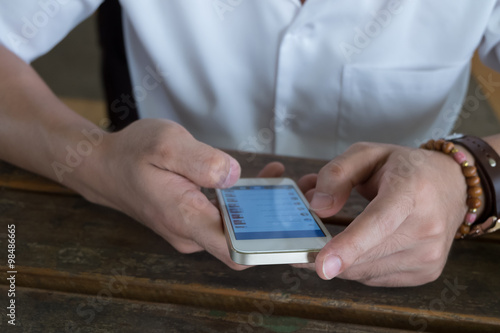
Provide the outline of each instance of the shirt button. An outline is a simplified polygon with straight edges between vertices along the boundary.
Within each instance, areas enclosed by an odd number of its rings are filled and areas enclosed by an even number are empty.
[[[285,107],[281,106],[277,106],[274,111],[275,114],[274,119],[274,129],[276,133],[279,133],[296,126],[296,115],[292,113]]]

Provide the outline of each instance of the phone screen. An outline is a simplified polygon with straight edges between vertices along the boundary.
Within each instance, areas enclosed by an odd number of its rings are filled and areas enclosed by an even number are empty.
[[[236,186],[229,189],[221,190],[223,199],[228,211],[236,240],[290,238],[327,237],[325,235],[292,185],[271,185],[253,186]]]

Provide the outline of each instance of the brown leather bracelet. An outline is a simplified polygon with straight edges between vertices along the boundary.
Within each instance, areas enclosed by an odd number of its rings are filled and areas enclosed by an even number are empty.
[[[478,235],[487,232],[492,232],[500,229],[500,223],[497,222],[500,211],[500,157],[493,148],[480,138],[473,136],[464,136],[452,139],[451,142],[461,145],[468,149],[475,159],[475,164],[480,174],[480,178],[484,181],[483,189],[486,197],[485,208],[481,221],[476,228]]]

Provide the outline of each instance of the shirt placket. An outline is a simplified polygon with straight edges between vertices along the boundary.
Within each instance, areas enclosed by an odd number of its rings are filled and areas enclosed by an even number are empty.
[[[314,37],[315,31],[310,8],[316,0],[308,0],[303,6],[299,0],[289,0],[298,6],[298,13],[284,34],[281,41],[277,62],[276,81],[274,109],[274,131],[275,135],[274,140],[273,153],[287,155],[294,155],[294,147],[293,142],[297,140],[293,130],[299,120],[290,107],[294,100],[294,90],[293,81],[294,79],[293,70],[303,62],[298,54],[297,50],[305,46],[307,40]]]

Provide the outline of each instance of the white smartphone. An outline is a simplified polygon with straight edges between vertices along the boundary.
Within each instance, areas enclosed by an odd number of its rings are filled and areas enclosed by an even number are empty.
[[[239,264],[248,265],[283,264],[314,262],[315,256],[332,237],[319,218],[309,208],[309,204],[298,187],[292,179],[286,178],[242,178],[233,187],[226,189],[217,189],[216,192],[222,215],[226,237],[232,260]]]

